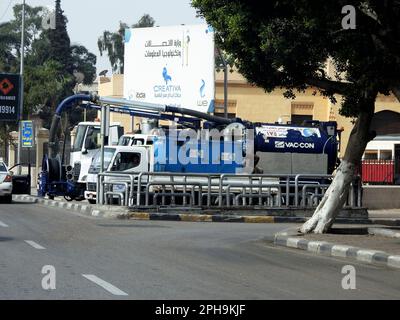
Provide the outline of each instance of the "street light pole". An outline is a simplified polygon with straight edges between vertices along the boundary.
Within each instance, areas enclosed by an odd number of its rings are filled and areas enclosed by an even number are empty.
[[[24,97],[24,55],[25,49],[24,51],[25,41],[25,0],[23,0],[22,13],[21,39],[21,48],[20,73],[21,77],[20,98],[19,123],[19,133],[17,159],[17,164],[21,163],[22,140],[22,119],[23,115]],[[22,170],[21,166],[18,166],[18,174],[21,175],[21,170]]]
[[[228,66],[226,61],[219,48],[220,47],[217,47],[218,53],[221,59],[223,65],[224,71],[224,117],[227,118],[228,118]]]

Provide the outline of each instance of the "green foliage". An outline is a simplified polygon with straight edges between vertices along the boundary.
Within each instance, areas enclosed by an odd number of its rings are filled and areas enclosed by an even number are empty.
[[[78,45],[72,45],[71,48],[71,65],[74,72],[78,72],[82,73],[84,77],[82,83],[87,85],[92,84],[96,77],[96,62],[97,58],[94,54],[89,52],[84,46]]]
[[[33,107],[29,111],[35,114],[37,114],[47,107],[51,108],[61,101],[65,97],[63,94],[65,87],[70,87],[74,84],[74,80],[73,76],[63,72],[63,66],[59,62],[52,60],[47,60],[43,65],[33,66],[27,66],[25,70],[25,87],[28,89],[25,94],[25,99]],[[52,82],[48,80],[52,78]]]
[[[60,63],[64,68],[67,72],[72,73],[73,69],[71,58],[71,45],[69,36],[67,30],[67,23],[68,21],[63,12],[61,8],[60,0],[56,0],[55,14],[56,20],[56,29],[49,29],[44,32],[49,41],[48,54],[48,59],[56,61]]]
[[[366,0],[362,1],[348,0],[295,0],[246,1],[232,0],[193,0],[192,5],[197,8],[198,14],[206,19],[208,23],[214,27],[222,49],[232,55],[239,70],[249,81],[263,88],[267,91],[271,91],[278,87],[286,88],[285,96],[294,98],[296,91],[303,91],[310,86],[317,87],[322,94],[335,101],[334,94],[341,94],[344,98],[341,111],[345,116],[356,117],[363,108],[363,100],[378,93],[389,94],[391,87],[398,83],[398,76],[400,72],[400,2],[394,1]],[[356,9],[356,29],[346,30],[342,28],[342,8],[346,5],[353,5]],[[334,75],[326,73],[326,63],[331,58],[337,71]]]
[[[118,31],[114,32],[108,31],[104,31],[103,35],[98,39],[98,47],[101,55],[106,52],[107,54],[114,73],[123,74],[124,72],[124,45],[125,29],[130,27],[126,23],[120,22]],[[155,21],[149,14],[144,14],[137,23],[132,25],[131,28],[135,28],[154,27]]]
[[[3,70],[5,72],[13,72],[15,69],[16,64],[17,66],[17,61],[16,57],[12,53],[13,48],[17,40],[16,36],[9,32],[10,28],[10,23],[2,23],[0,26],[0,44],[1,42],[0,51],[0,58],[1,56],[0,65],[0,70]]]
[[[44,126],[49,128],[52,116],[58,103],[67,96],[73,94],[73,90],[77,82],[75,75],[81,73],[80,77],[84,84],[91,84],[96,78],[96,56],[88,51],[83,45],[71,45],[66,26],[68,21],[61,8],[61,0],[55,0],[56,29],[42,30],[42,18],[49,13],[45,8],[26,5],[25,58],[24,91],[24,116],[35,114],[39,114],[44,121]],[[9,22],[0,24],[0,71],[11,72],[19,72],[22,5],[15,5],[14,10],[14,18]],[[77,112],[73,117],[69,117],[70,127],[83,117],[81,112]]]

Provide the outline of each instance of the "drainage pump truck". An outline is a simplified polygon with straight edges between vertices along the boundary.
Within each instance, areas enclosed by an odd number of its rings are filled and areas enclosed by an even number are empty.
[[[157,129],[141,134],[151,134],[151,156],[139,160],[149,162],[140,166],[141,170],[152,172],[229,174],[254,173],[291,175],[298,174],[306,174],[323,175],[330,174],[335,170],[338,160],[338,147],[340,143],[340,133],[335,122],[307,121],[302,125],[271,123],[255,123],[238,118],[228,119],[185,108],[91,95],[79,94],[69,97],[60,103],[52,120],[49,139],[49,154],[44,156],[38,183],[38,195],[43,197],[47,195],[51,198],[62,196],[69,200],[83,200],[86,189],[88,173],[92,160],[100,149],[98,144],[93,144],[93,136],[99,136],[101,123],[79,123],[70,165],[62,163],[58,148],[57,133],[62,113],[71,108],[79,107],[100,110],[106,105],[109,111],[147,119],[162,120],[173,121],[176,130],[169,130],[162,136],[157,134]],[[170,143],[172,133],[179,136],[179,132],[190,129],[198,133],[196,146],[200,149],[195,152],[189,151],[190,163],[181,164],[178,158],[172,156],[172,146],[178,153],[187,151],[189,141],[178,141]],[[123,133],[122,127],[117,124],[110,124],[108,143],[115,145]],[[215,128],[223,133],[221,139],[211,141],[204,139],[204,134]],[[204,161],[203,146],[214,152],[208,155],[210,161]],[[163,162],[153,160],[163,154]],[[218,148],[213,148],[214,144],[219,144]],[[241,157],[237,156],[239,147]],[[220,162],[212,161],[216,159]]]

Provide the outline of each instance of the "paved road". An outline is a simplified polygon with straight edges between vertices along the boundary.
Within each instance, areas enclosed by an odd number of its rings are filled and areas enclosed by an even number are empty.
[[[348,261],[318,256],[295,250],[276,248],[269,241],[275,232],[288,228],[288,224],[185,223],[173,222],[104,220],[85,217],[63,210],[30,204],[16,203],[10,205],[0,204],[0,299],[362,299],[396,299],[400,297],[400,271],[354,263],[357,271],[357,290],[347,292],[341,288],[341,269]],[[56,273],[56,290],[48,291],[42,289],[42,268],[46,265],[54,266]]]

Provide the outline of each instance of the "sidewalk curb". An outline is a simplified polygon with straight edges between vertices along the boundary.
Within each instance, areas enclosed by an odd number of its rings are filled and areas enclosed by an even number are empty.
[[[391,238],[395,238],[399,239],[400,237],[400,232],[397,232],[393,230],[382,228],[368,228],[368,230],[369,234],[373,235],[377,235]]]
[[[93,217],[113,219],[127,219],[144,220],[167,221],[196,222],[223,222],[246,223],[305,223],[310,217],[282,216],[250,215],[204,214],[187,212],[177,213],[157,213],[133,211],[128,208],[113,207],[99,208],[93,205],[68,202],[54,200],[50,200],[34,196],[24,195],[13,195],[13,200],[18,201],[28,201],[37,204],[75,211],[81,214]],[[364,225],[375,224],[385,224],[376,219],[342,218],[337,218],[334,223],[341,224],[360,224]],[[400,218],[389,221],[393,224],[400,224]]]
[[[127,210],[116,212],[101,210],[97,208],[93,207],[88,204],[79,204],[70,202],[66,202],[54,200],[50,200],[33,196],[23,195],[13,195],[13,200],[20,201],[27,201],[41,205],[59,208],[61,209],[72,210],[81,214],[94,217],[116,219],[121,219],[126,217]]]
[[[182,213],[178,214],[162,213],[148,213],[132,212],[127,214],[127,219],[141,220],[164,221],[196,222],[220,222],[243,223],[304,223],[306,220],[306,218],[294,217],[285,217],[263,216],[250,216],[228,215],[218,215],[198,214]]]
[[[274,242],[275,245],[280,246],[308,251],[317,254],[325,256],[338,257],[354,260],[369,264],[374,264],[393,268],[400,269],[400,255],[390,255],[383,251],[372,250],[349,246],[336,244],[323,241],[311,241],[304,238],[279,233],[275,235]]]
[[[92,205],[71,203],[61,201],[45,199],[33,196],[23,195],[14,195],[13,199],[17,201],[27,201],[47,206],[56,207],[63,209],[72,210],[82,214],[94,217],[114,219],[127,219],[151,221],[169,221],[192,222],[223,222],[246,223],[303,223],[309,218],[297,217],[261,216],[218,215],[199,214],[187,213],[172,214],[170,213],[151,213],[133,212],[128,209],[115,209],[114,212],[107,210],[103,210],[90,206]]]

